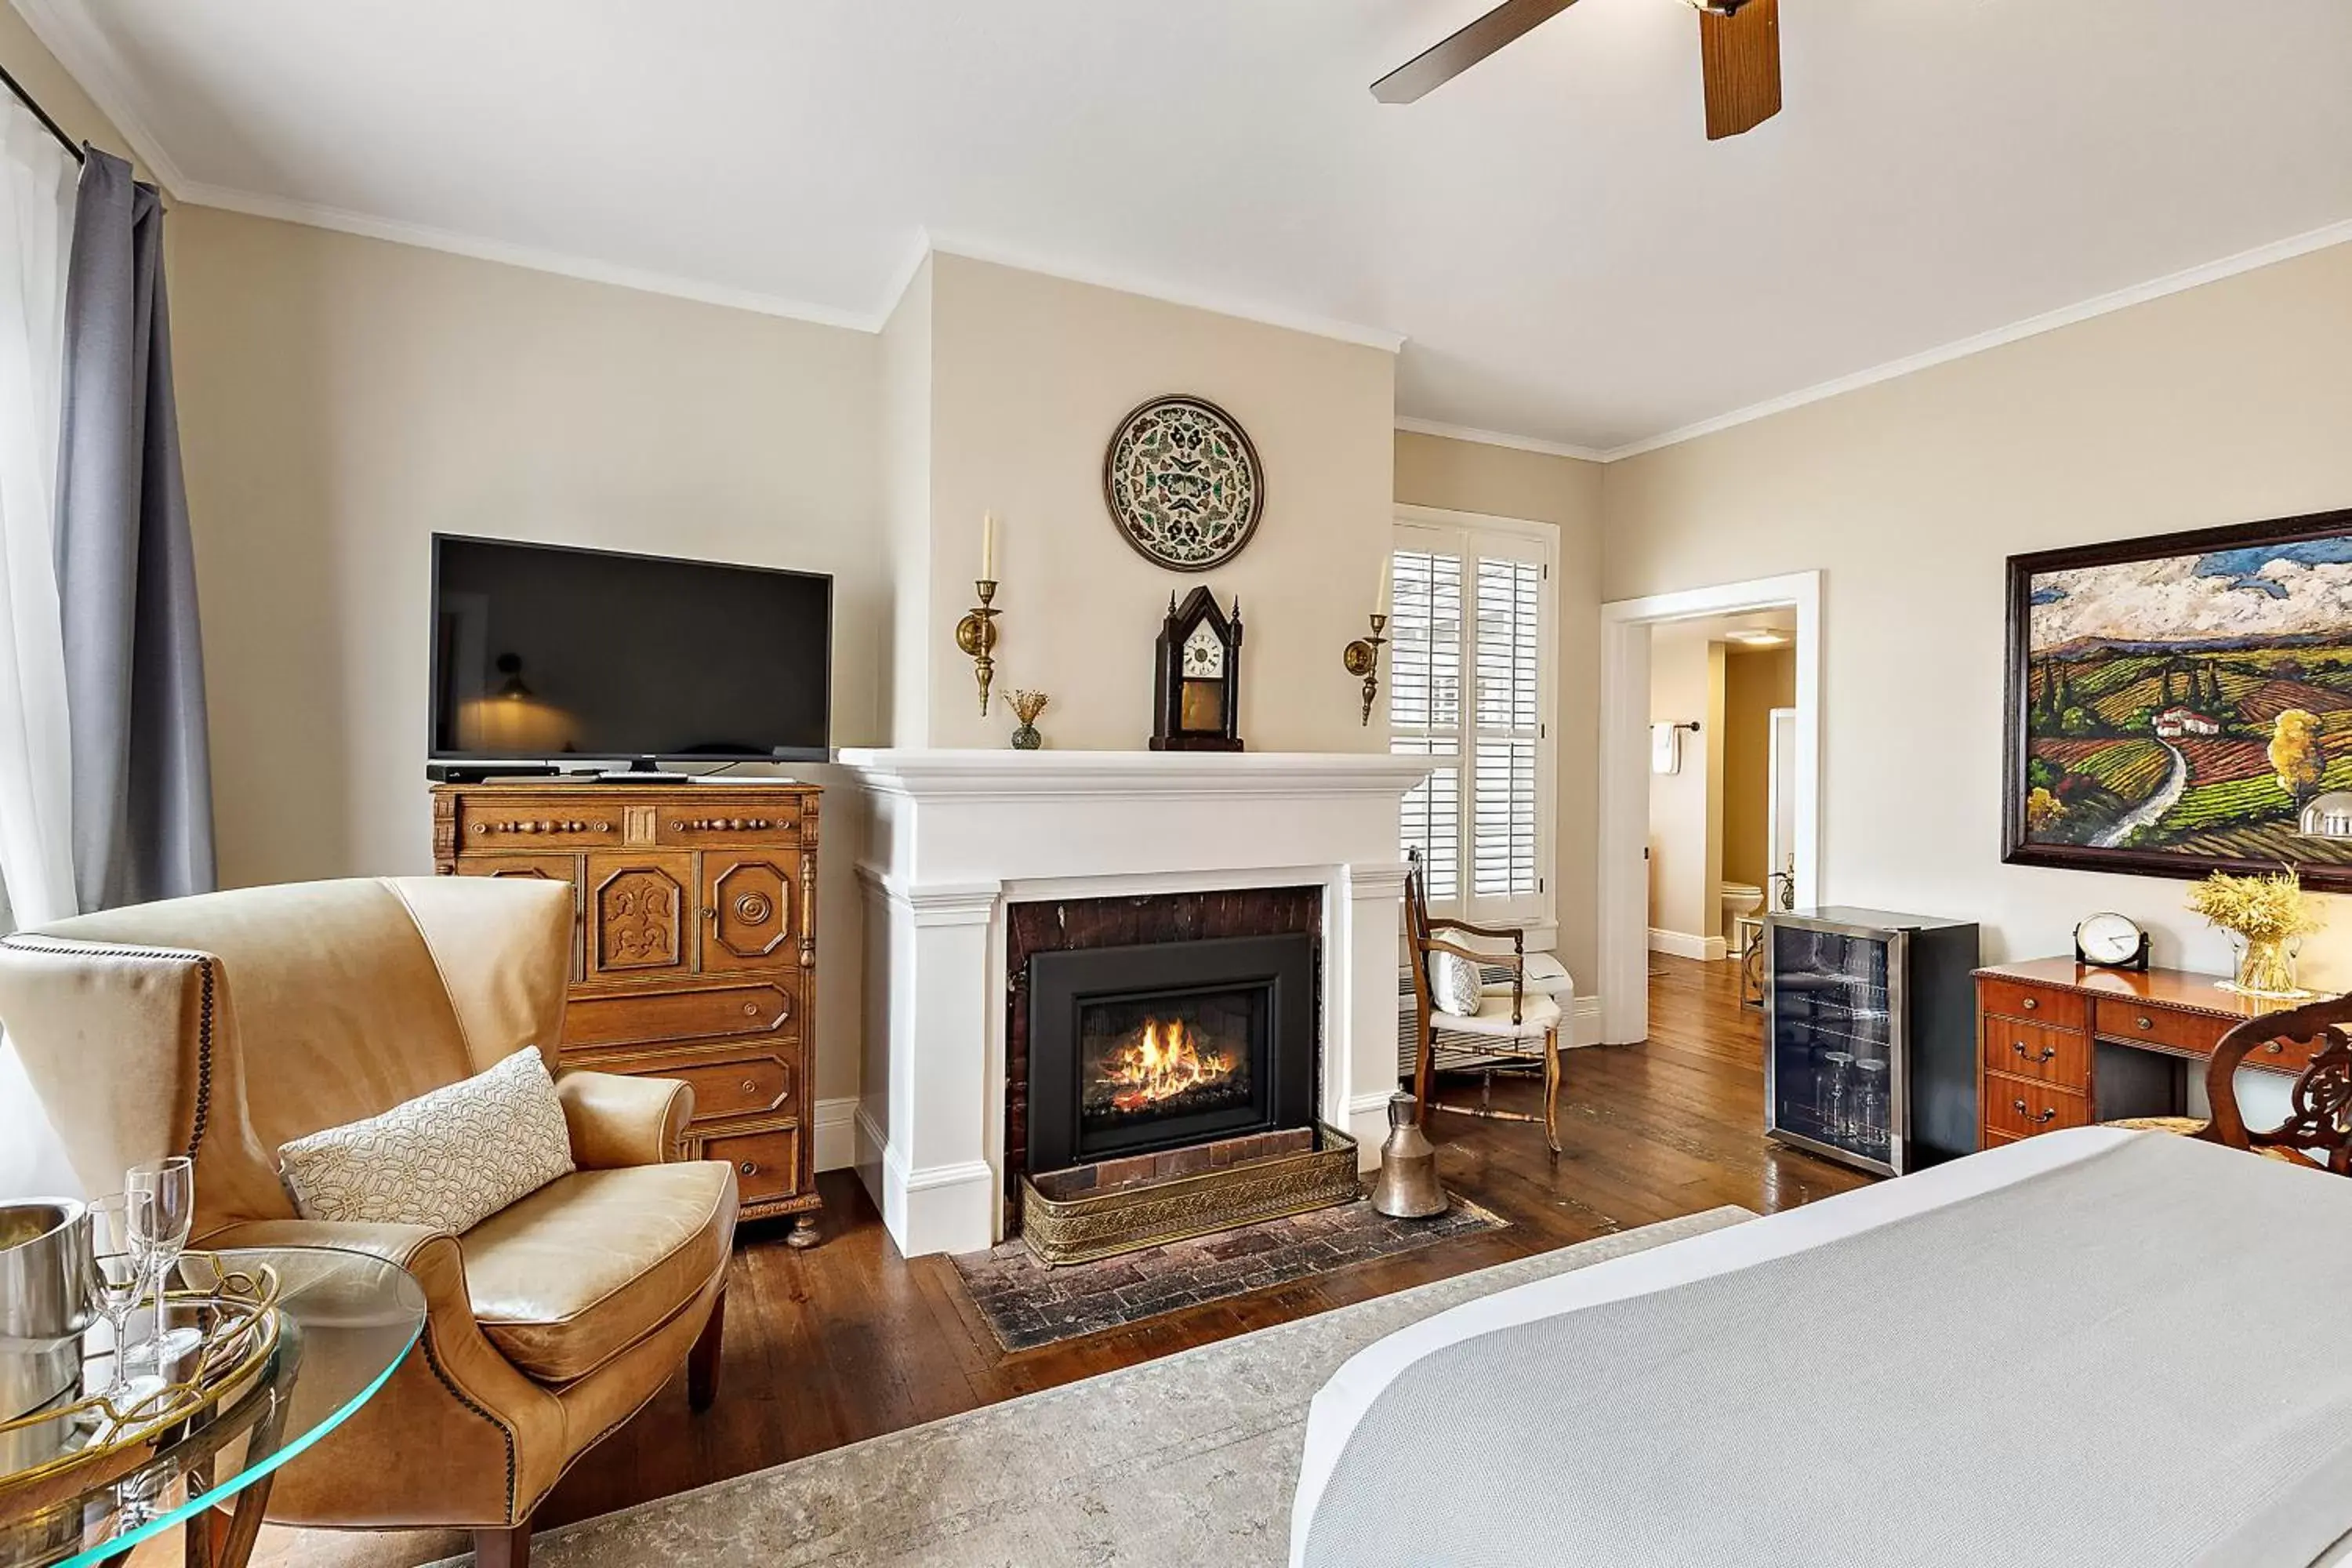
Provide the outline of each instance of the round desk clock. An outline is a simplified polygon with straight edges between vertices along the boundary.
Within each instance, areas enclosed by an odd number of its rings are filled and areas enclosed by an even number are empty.
[[[2147,970],[2149,956],[2149,940],[2146,932],[2126,916],[2113,912],[2097,912],[2085,917],[2075,927],[2074,936],[2076,960],[2080,963],[2110,968]]]

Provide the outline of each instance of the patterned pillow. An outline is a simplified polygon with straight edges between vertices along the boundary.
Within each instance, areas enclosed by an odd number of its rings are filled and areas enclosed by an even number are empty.
[[[298,1214],[306,1219],[425,1225],[460,1233],[575,1169],[562,1104],[539,1051],[527,1047],[473,1078],[436,1089],[372,1118],[298,1139],[279,1148],[279,1174]]]
[[[1438,1011],[1453,1016],[1468,1016],[1476,1013],[1481,1003],[1482,979],[1478,964],[1460,954],[1438,950],[1428,954],[1428,973],[1433,1006]]]

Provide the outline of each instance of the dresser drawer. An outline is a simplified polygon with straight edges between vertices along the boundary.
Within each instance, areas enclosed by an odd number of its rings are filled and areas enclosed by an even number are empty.
[[[780,1040],[755,1050],[740,1050],[721,1056],[681,1055],[643,1067],[637,1070],[687,1081],[695,1090],[694,1125],[699,1127],[709,1123],[796,1111],[793,1096],[799,1078],[797,1041]]]
[[[2231,1026],[2231,1020],[2104,997],[2097,999],[2094,1011],[2094,1032],[2100,1037],[2132,1043],[2148,1045],[2196,1055],[2210,1055],[2212,1047]]]
[[[2022,1136],[2088,1124],[2088,1101],[2085,1094],[2029,1079],[1987,1073],[1982,1084],[1982,1121],[1989,1131]]]
[[[1988,977],[1978,980],[1978,995],[1980,1013],[2015,1017],[2062,1028],[2082,1029],[2086,1026],[2086,999],[2079,994],[2050,987],[2032,985],[2004,979]]]
[[[519,849],[554,847],[614,847],[623,843],[623,821],[620,807],[586,805],[575,800],[542,803],[467,800],[460,803],[457,838],[459,854],[486,849]]]
[[[793,1196],[800,1191],[800,1131],[797,1125],[760,1131],[711,1136],[703,1141],[703,1158],[729,1163],[734,1169],[742,1205],[749,1206]]]
[[[2015,1075],[2078,1089],[2088,1089],[2091,1056],[2089,1037],[2078,1030],[2053,1027],[2003,1016],[1986,1016],[1980,1026],[1983,1067],[1987,1072]]]
[[[567,1005],[563,1037],[566,1047],[585,1051],[778,1032],[797,1033],[797,1007],[793,983],[782,979],[706,986],[692,990],[597,995],[575,998]]]
[[[655,820],[655,842],[666,846],[722,848],[798,845],[801,833],[801,806],[795,800],[751,807],[730,807],[724,803],[664,806]]]

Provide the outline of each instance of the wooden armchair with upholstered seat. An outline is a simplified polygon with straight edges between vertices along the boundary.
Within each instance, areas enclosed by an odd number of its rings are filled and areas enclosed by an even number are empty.
[[[689,1401],[699,1409],[712,1399],[738,1197],[730,1164],[680,1159],[692,1090],[679,1082],[572,1071],[556,1079],[576,1168],[459,1234],[421,1226],[299,1219],[278,1177],[278,1150],[295,1138],[373,1116],[535,1046],[554,1068],[575,934],[568,884],[489,879],[418,878],[317,882],[218,893],[85,916],[0,940],[0,1016],[80,1178],[95,1191],[115,1186],[128,1164],[177,1152],[194,1157],[197,1204],[191,1247],[320,1246],[362,1250],[402,1264],[424,1287],[429,1316],[419,1345],[366,1406],[281,1472],[269,1497],[269,1520],[314,1527],[471,1529],[483,1568],[509,1568],[527,1560],[530,1513],[571,1463],[647,1403],[689,1363]]]
[[[1417,850],[1409,853],[1404,907],[1417,1021],[1414,1093],[1423,1110],[1543,1124],[1549,1151],[1559,1153],[1557,1110],[1560,1077],[1559,1034],[1563,1010],[1558,998],[1531,981],[1524,931],[1430,916],[1422,859]],[[1434,954],[1458,955],[1483,972],[1499,965],[1507,972],[1504,984],[1482,984],[1474,1012],[1440,1012],[1433,994],[1432,960]],[[1538,1067],[1543,1077],[1543,1111],[1540,1117],[1494,1106],[1490,1096],[1493,1071]],[[1433,1097],[1436,1073],[1453,1068],[1482,1073],[1482,1093],[1476,1106],[1436,1101]],[[1452,940],[1459,935],[1511,943],[1507,957]],[[1464,1039],[1463,1047],[1440,1053],[1439,1030]]]

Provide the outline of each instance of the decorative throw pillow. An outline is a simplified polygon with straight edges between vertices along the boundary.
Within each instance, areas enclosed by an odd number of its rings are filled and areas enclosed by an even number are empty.
[[[297,1139],[279,1148],[279,1174],[299,1215],[307,1219],[425,1225],[460,1233],[575,1169],[562,1108],[540,1052],[527,1047],[474,1077],[427,1093],[372,1118]]]
[[[1438,950],[1428,954],[1428,973],[1433,1005],[1437,1011],[1454,1016],[1468,1016],[1476,1013],[1481,1002],[1482,978],[1478,964],[1460,954]]]

